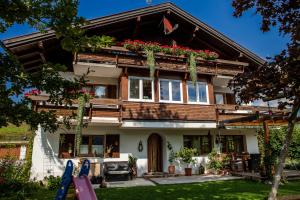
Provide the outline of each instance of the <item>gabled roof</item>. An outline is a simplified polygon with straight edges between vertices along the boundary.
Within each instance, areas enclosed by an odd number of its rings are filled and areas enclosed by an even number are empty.
[[[120,23],[130,20],[134,20],[138,17],[143,17],[160,13],[165,13],[169,12],[190,24],[195,27],[204,34],[209,35],[210,38],[219,44],[223,47],[229,49],[237,54],[243,55],[248,61],[256,65],[262,65],[266,61],[254,53],[238,44],[221,33],[217,31],[208,25],[171,3],[163,3],[154,6],[150,6],[125,12],[104,17],[97,18],[89,20],[88,24],[83,26],[83,28],[89,31],[95,30],[100,27],[106,26],[111,24]],[[13,53],[19,56],[24,56],[21,52],[32,53],[32,51],[36,51],[38,49],[38,42],[48,40],[56,40],[54,31],[50,30],[45,33],[38,32],[30,34],[12,38],[4,40],[3,42],[6,48]]]

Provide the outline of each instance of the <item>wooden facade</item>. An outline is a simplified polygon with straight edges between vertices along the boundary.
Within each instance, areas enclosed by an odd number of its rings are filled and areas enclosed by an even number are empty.
[[[122,72],[117,77],[113,76],[116,80],[118,93],[116,99],[100,99],[95,98],[90,101],[90,105],[86,107],[85,117],[91,119],[95,117],[118,118],[120,122],[124,120],[170,120],[193,121],[217,121],[231,119],[252,114],[258,111],[266,111],[270,108],[257,108],[246,106],[236,106],[234,100],[223,102],[231,105],[217,105],[215,97],[216,92],[213,80],[217,76],[232,77],[250,68],[257,67],[265,62],[263,59],[231,40],[221,33],[215,30],[171,3],[164,3],[158,5],[121,13],[115,15],[89,20],[88,25],[83,26],[87,35],[106,35],[114,37],[117,41],[116,45],[93,52],[89,51],[73,54],[62,49],[59,41],[51,30],[46,33],[35,33],[5,40],[3,43],[8,50],[13,53],[28,72],[34,72],[40,69],[40,65],[44,62],[60,63],[66,65],[69,71],[75,74],[75,65],[85,64],[85,66],[93,65],[95,69],[103,65],[114,66]],[[123,47],[122,42],[126,39],[157,42],[163,45],[179,45],[193,49],[214,51],[221,56],[215,60],[207,60],[196,58],[198,79],[207,83],[209,103],[205,104],[192,104],[188,102],[187,82],[190,78],[187,61],[187,57],[166,55],[162,53],[156,53],[155,58],[154,96],[153,102],[143,102],[129,101],[129,76],[149,77],[149,71],[146,60],[145,52],[133,52]],[[159,98],[159,86],[158,81],[161,77],[170,78],[176,76],[182,83],[182,99],[181,103],[161,102]],[[29,96],[34,101],[35,109],[42,111],[55,110],[58,116],[67,116],[76,111],[77,107],[57,107],[47,102],[47,96]],[[178,29],[171,34],[165,34],[161,26],[164,16],[172,23],[178,25]],[[101,69],[99,68],[99,78],[101,78]],[[236,112],[240,110],[245,110],[250,112]]]

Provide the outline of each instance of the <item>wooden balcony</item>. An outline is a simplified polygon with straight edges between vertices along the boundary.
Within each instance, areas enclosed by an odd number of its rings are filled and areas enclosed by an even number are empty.
[[[270,111],[274,113],[279,113],[290,112],[287,110],[279,110],[278,108],[270,107],[257,106],[241,105],[219,104],[221,105],[216,105],[217,113],[218,113],[218,117],[217,117],[219,121],[236,119],[246,117],[250,115],[255,115],[256,113],[260,113],[260,114],[264,113],[265,114],[270,112]]]
[[[129,120],[173,120],[196,121],[216,121],[215,105],[206,105],[184,104],[177,104],[155,103],[151,103],[129,102],[123,102],[122,107],[122,119]]]
[[[138,54],[130,51],[122,47],[114,46],[113,47],[104,49],[96,53],[80,53],[76,56],[75,63],[82,62],[91,63],[108,64],[112,64],[121,67],[144,68],[148,68],[146,64],[146,57],[143,52]],[[217,59],[212,61],[204,60],[199,58],[197,61],[197,69],[198,73],[202,74],[219,75],[226,75],[233,76],[239,73],[243,72],[245,66],[248,66],[248,63],[245,63],[236,61]],[[155,57],[156,57],[156,69],[161,70],[167,71],[184,72],[188,72],[187,58],[182,56],[176,56],[166,55],[161,53],[157,53]]]
[[[85,117],[91,120],[94,118],[117,118],[121,122],[124,120],[168,120],[191,121],[220,121],[236,119],[255,115],[257,112],[267,114],[270,110],[275,113],[289,112],[276,109],[278,108],[273,108],[253,106],[246,106],[224,104],[220,105],[211,104],[211,105],[172,103],[144,102],[122,101],[118,99],[103,99],[95,98],[90,100],[89,104],[86,105],[85,113]],[[77,110],[76,100],[71,107],[57,106],[47,103],[47,98],[44,96],[34,95],[29,98],[35,101],[35,109],[39,111],[46,111],[55,110],[57,116],[71,116],[73,113],[76,114]]]
[[[89,118],[90,120],[94,117],[103,117],[120,118],[120,103],[118,99],[106,99],[94,98],[90,100],[90,102],[86,105],[85,109],[85,113],[84,116]],[[33,95],[29,97],[29,98],[36,102],[35,105],[35,109],[39,111],[48,111],[52,110],[55,111],[57,116],[71,116],[74,112],[76,115],[78,105],[76,100],[74,100],[72,106],[56,106],[47,102],[48,98],[47,96],[37,95]]]

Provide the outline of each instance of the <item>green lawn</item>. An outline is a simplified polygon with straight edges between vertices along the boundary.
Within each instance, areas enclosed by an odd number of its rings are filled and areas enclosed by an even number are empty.
[[[204,200],[216,199],[220,200],[227,199],[243,199],[247,200],[258,199],[264,199],[268,193],[270,186],[261,183],[243,180],[236,180],[232,181],[209,182],[198,184],[188,184],[168,185],[152,187],[151,186],[145,187],[119,188],[101,189],[97,189],[96,192],[99,200],[139,200],[143,199],[156,200],[197,200],[206,199]],[[298,181],[291,181],[287,184],[280,186],[279,196],[283,195],[300,194],[300,180]],[[31,199],[53,199],[56,191],[40,190]]]
[[[204,200],[213,199],[263,199],[268,194],[270,186],[261,183],[249,181],[241,180],[237,180],[231,181],[210,182],[194,184],[167,185],[155,187],[149,187],[123,188],[113,189],[97,190],[97,196],[102,200],[114,200],[118,199],[127,200],[138,200],[142,199],[157,200],[171,200],[175,199],[179,200],[206,199]],[[294,181],[280,187],[280,195],[300,194],[300,181]]]
[[[21,125],[17,127],[17,126],[10,124],[9,125],[5,127],[1,127],[0,130],[0,136],[8,136],[15,135],[13,136],[24,135],[31,135],[32,133],[33,132],[29,130],[30,127],[29,126],[25,124],[21,124]]]

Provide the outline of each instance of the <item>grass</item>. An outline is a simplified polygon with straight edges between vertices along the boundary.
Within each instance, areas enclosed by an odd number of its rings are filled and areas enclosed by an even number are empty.
[[[32,134],[32,131],[30,131],[29,126],[25,124],[23,124],[18,127],[14,125],[10,124],[9,125],[5,127],[1,127],[0,130],[0,136],[17,136],[28,135]]]
[[[97,189],[96,192],[99,200],[141,200],[139,199],[150,200],[202,200],[200,199],[209,200],[231,200],[235,199],[242,200],[255,200],[264,199],[269,192],[270,186],[262,183],[244,180],[235,180],[233,181],[226,181],[210,182],[195,184],[162,185],[154,187],[148,186],[142,187],[120,188]],[[300,194],[300,180],[292,181],[284,185],[280,186],[279,195],[289,195]],[[33,199],[40,200],[53,199],[55,195],[56,191],[50,191],[45,189],[41,189],[35,193],[35,195],[28,199],[35,200]],[[2,200],[8,200],[11,198],[5,198]]]
[[[220,199],[224,200],[235,199],[243,199],[247,200],[251,199],[264,199],[267,195],[271,186],[261,183],[243,180],[235,180],[233,181],[226,181],[210,182],[195,184],[168,185],[164,185],[156,187],[147,187],[125,188],[121,188],[101,190],[97,190],[97,195],[99,199],[104,200],[117,200],[115,199],[130,200],[148,199],[151,200],[171,200],[178,199],[176,200],[209,199]],[[287,184],[280,187],[279,195],[283,195],[300,194],[300,181],[292,181]]]

